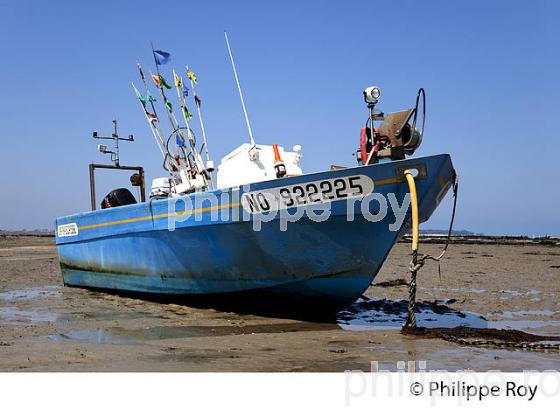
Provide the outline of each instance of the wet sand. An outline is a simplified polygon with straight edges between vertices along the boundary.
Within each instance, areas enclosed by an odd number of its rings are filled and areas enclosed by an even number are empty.
[[[171,303],[161,303],[62,286],[53,238],[0,237],[0,371],[319,371],[370,370],[373,360],[381,370],[397,370],[398,361],[426,361],[426,370],[560,370],[559,350],[543,352],[463,346],[437,339],[424,339],[400,334],[400,327],[404,321],[408,287],[402,284],[408,279],[409,244],[400,243],[394,248],[382,270],[363,298],[331,320],[321,323],[197,308]],[[560,335],[560,247],[535,245],[453,244],[442,264],[442,275],[440,280],[435,263],[427,263],[418,277],[419,325],[433,327],[462,325],[519,329],[542,335]],[[422,251],[437,254],[442,245],[431,244],[421,247]]]

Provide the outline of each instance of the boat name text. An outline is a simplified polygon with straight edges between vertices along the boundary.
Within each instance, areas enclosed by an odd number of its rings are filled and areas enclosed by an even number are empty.
[[[250,213],[257,213],[275,211],[277,210],[310,205],[317,203],[325,203],[353,198],[359,198],[369,194],[373,191],[374,184],[371,178],[365,175],[356,175],[352,176],[335,178],[285,186],[255,191],[247,192],[242,195],[241,202],[244,209]]]

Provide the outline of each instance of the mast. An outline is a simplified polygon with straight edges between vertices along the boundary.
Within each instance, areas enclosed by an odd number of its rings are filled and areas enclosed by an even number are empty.
[[[234,60],[229,42],[228,36],[226,31],[224,31],[225,38],[230,58],[235,78],[243,110],[249,134],[251,144],[254,148],[255,144],[253,136],[251,127],[247,112],[245,105],[243,96],[238,77]]]

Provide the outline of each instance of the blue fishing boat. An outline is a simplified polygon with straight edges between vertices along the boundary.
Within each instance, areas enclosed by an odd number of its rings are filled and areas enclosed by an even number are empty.
[[[341,308],[355,301],[373,281],[394,244],[410,225],[410,197],[404,173],[409,170],[415,174],[420,221],[429,218],[454,182],[455,174],[449,154],[410,158],[422,140],[423,127],[416,129],[420,97],[426,107],[423,89],[418,94],[415,108],[385,115],[375,108],[380,94],[378,87],[370,87],[363,93],[369,109],[368,125],[362,129],[357,167],[333,167],[323,172],[304,174],[300,168],[301,146],[296,146],[291,153],[281,147],[255,144],[248,121],[250,143],[241,145],[221,161],[214,178],[212,160],[204,162],[194,146],[194,132],[186,116],[185,127],[171,118],[172,132],[165,142],[158,119],[154,121],[145,98],[138,97],[156,141],[162,139],[160,146],[169,176],[153,180],[149,200],[138,202],[126,188],[113,191],[102,202],[103,209],[95,209],[95,198],[92,194],[92,211],[61,217],[56,220],[56,240],[63,280],[66,285],[121,292],[135,292],[153,295],[170,295],[188,300],[204,297],[216,299],[238,296],[264,295],[277,303],[279,309],[295,304],[329,310]],[[139,167],[123,167],[118,162],[118,148],[110,152],[106,146],[100,146],[100,152],[111,153],[117,169],[139,169],[133,179],[143,190],[143,170]],[[174,73],[177,90],[183,90],[182,79]],[[118,143],[119,138],[116,129],[111,137]],[[165,100],[164,88],[160,85],[158,91]],[[374,121],[383,121],[379,128],[374,128]],[[201,128],[205,141],[204,128],[199,110]]]
[[[286,187],[298,191],[297,187],[318,186],[325,181],[342,181],[357,177],[372,180],[376,191],[382,195],[394,194],[400,204],[409,190],[401,173],[403,169],[422,169],[425,175],[417,183],[421,221],[429,218],[454,177],[453,168],[448,154],[421,158],[313,174],[252,184],[238,191],[230,189],[217,192],[221,202],[212,206],[203,205],[215,202],[213,193],[196,193],[191,195],[191,200],[198,196],[201,207],[188,210],[193,217],[183,222],[177,222],[174,230],[168,230],[172,198],[67,216],[57,219],[59,234],[56,239],[64,282],[69,285],[105,289],[181,295],[214,295],[253,290],[300,298],[303,303],[314,299],[322,306],[326,304],[340,306],[351,303],[358,298],[371,283],[406,224],[393,231],[388,226],[398,220],[392,209],[382,221],[369,222],[362,213],[359,199],[355,205],[356,213],[352,222],[347,220],[347,205],[350,199],[342,198],[332,201],[330,218],[321,222],[312,221],[306,216],[297,222],[289,223],[285,231],[281,231],[279,217],[263,223],[259,232],[253,229],[253,213],[247,221],[233,215],[243,208],[237,198],[252,192]],[[367,210],[373,215],[379,214],[382,203],[371,200]],[[186,204],[173,211],[182,217]],[[216,210],[221,218],[212,221],[211,216]],[[305,204],[302,208],[314,208]],[[202,217],[195,220],[196,213]]]

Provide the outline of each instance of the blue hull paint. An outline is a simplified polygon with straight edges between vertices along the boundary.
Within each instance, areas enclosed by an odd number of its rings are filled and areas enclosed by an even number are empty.
[[[400,205],[408,189],[406,181],[394,181],[400,167],[425,166],[426,176],[417,180],[421,221],[428,219],[452,180],[454,171],[448,154],[362,167],[332,171],[252,184],[239,190],[214,191],[222,195],[219,203],[211,203],[206,192],[189,196],[199,200],[195,213],[185,221],[177,222],[175,231],[168,231],[169,212],[185,210],[180,203],[170,210],[168,199],[57,218],[57,226],[76,222],[79,231],[76,236],[56,237],[64,282],[68,285],[122,291],[140,292],[164,295],[221,295],[244,294],[251,291],[304,301],[314,300],[327,304],[343,306],[356,300],[370,284],[381,267],[388,253],[405,227],[393,232],[388,227],[396,220],[390,207],[388,215],[380,222],[369,222],[360,213],[360,200],[354,206],[356,213],[353,221],[347,221],[347,201],[341,200],[332,203],[330,218],[322,222],[315,222],[305,217],[294,223],[289,223],[286,232],[280,231],[278,219],[262,223],[260,232],[252,229],[253,215],[241,215],[235,220],[241,208],[235,206],[243,192],[359,174],[366,175],[380,184],[373,191],[386,195],[393,192]],[[218,220],[211,221],[210,206],[220,207]],[[369,208],[375,214],[379,209],[378,201],[371,201]]]

